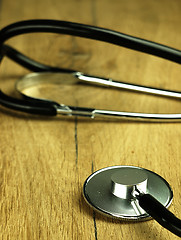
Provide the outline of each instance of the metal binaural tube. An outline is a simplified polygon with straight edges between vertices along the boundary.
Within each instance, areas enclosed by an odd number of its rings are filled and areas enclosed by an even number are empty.
[[[105,86],[119,88],[134,91],[151,94],[158,95],[166,97],[179,98],[181,98],[181,92],[179,92],[163,89],[156,88],[140,85],[132,84],[124,82],[121,82],[115,81],[111,79],[102,78],[98,77],[85,75],[82,73],[77,72],[75,75],[80,81],[85,83],[103,86]]]

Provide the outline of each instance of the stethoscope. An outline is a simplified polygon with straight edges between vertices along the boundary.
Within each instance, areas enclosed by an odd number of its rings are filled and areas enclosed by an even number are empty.
[[[0,90],[0,104],[8,108],[27,113],[42,115],[55,116],[59,114],[66,116],[80,116],[93,118],[100,117],[118,118],[127,120],[158,121],[177,121],[181,119],[181,114],[159,114],[126,112],[103,110],[71,106],[58,103],[50,100],[35,98],[26,94],[26,88],[50,81],[58,84],[61,81],[75,83],[95,84],[101,86],[114,87],[129,90],[176,98],[181,98],[181,92],[172,91],[115,81],[111,79],[107,79],[88,75],[78,71],[48,66],[35,61],[29,58],[8,45],[5,44],[5,41],[15,36],[28,33],[39,32],[47,32],[77,36],[101,41],[121,46],[163,58],[177,63],[181,63],[181,51],[156,43],[134,37],[107,29],[92,26],[69,22],[52,20],[29,20],[12,24],[4,28],[0,32],[0,56],[1,60],[6,56],[26,68],[34,72],[23,77],[16,84],[16,88],[24,98],[15,98],[7,95]],[[125,220],[133,220],[135,221],[148,219],[152,217],[164,227],[175,234],[181,237],[181,221],[166,209],[170,206],[173,197],[173,193],[171,188],[167,182],[162,177],[155,173],[146,169],[130,166],[114,166],[99,170],[89,176],[84,184],[83,193],[85,199],[89,205],[99,212],[109,216]]]

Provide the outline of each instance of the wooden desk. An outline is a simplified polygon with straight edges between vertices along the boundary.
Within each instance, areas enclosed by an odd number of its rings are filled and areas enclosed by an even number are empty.
[[[181,186],[181,178],[180,174],[181,164],[181,123],[145,123],[85,120],[81,119],[44,118],[17,113],[1,107],[0,114],[0,239],[32,239],[84,239],[113,239],[143,239],[173,240],[178,238],[165,230],[154,221],[150,221],[138,223],[122,222],[110,219],[92,211],[82,198],[82,187],[85,180],[93,171],[105,167],[115,165],[134,165],[150,169],[165,177],[172,187],[174,192],[174,199],[170,210],[181,218],[181,195],[179,190]],[[2,27],[15,21],[36,18],[46,18],[73,21],[105,27],[168,45],[177,48],[181,48],[181,15],[181,0],[175,0],[147,1],[143,0],[117,1],[103,0],[57,1],[39,0],[23,1],[2,0],[0,8],[0,26]],[[43,62],[58,66],[71,68],[91,74],[137,83],[146,84],[151,86],[169,88],[175,90],[181,90],[180,79],[181,74],[179,65],[161,59],[103,43],[67,36],[59,36],[51,34],[32,34],[12,39],[9,43],[30,56]],[[72,89],[66,89],[66,95],[51,94],[66,103],[70,101],[74,104],[119,110],[154,112],[180,112],[180,105],[178,101],[158,98],[115,90],[76,87]],[[6,59],[1,65],[1,75],[0,87],[8,93],[12,93],[15,80],[27,73],[25,69]]]

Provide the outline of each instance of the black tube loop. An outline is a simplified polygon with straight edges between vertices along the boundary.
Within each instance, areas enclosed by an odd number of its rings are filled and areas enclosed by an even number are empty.
[[[20,35],[29,33],[42,32],[64,34],[92,39],[101,41],[109,43],[128,48],[142,52],[157,56],[180,64],[181,62],[181,51],[153,42],[114,31],[108,29],[96,27],[88,25],[82,24],[63,21],[53,20],[42,20],[30,20],[13,23],[8,26],[3,28],[0,32],[0,62],[5,55],[16,62],[32,71],[45,72],[45,71],[58,72],[67,72],[72,73],[76,71],[71,70],[53,67],[48,66],[37,62],[29,58],[7,45],[4,45],[5,41],[13,37]],[[55,111],[44,111],[45,105],[43,105],[43,101],[39,100],[35,101],[40,104],[39,106],[32,104],[31,106],[31,101],[27,102],[27,100],[20,100],[16,101],[16,99],[7,97],[1,92],[0,97],[0,104],[17,110],[27,112],[26,103],[29,107],[29,112],[33,113],[37,113],[40,109],[40,105],[42,104],[42,111],[38,112],[41,114],[52,115],[56,111],[55,102],[47,101],[47,108],[52,107]]]

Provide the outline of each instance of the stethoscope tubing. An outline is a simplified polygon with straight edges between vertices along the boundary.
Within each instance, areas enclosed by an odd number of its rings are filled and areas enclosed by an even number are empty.
[[[0,42],[1,52],[0,59],[2,60],[5,55],[16,62],[32,71],[41,72],[60,72],[64,73],[77,74],[78,72],[74,70],[52,67],[39,63],[27,57],[11,47],[3,43],[7,40],[18,35],[37,32],[46,32],[72,35],[97,40],[109,43],[146,53],[166,59],[177,63],[181,63],[181,51],[156,43],[107,29],[76,23],[54,20],[26,20],[28,21],[23,21],[12,24],[4,28],[0,32]],[[8,96],[1,91],[0,94],[0,103],[4,106],[12,109],[34,114],[54,116],[60,114],[71,116],[87,116],[93,118],[100,117],[102,118],[113,117],[131,120],[142,121],[177,121],[181,119],[181,114],[155,114],[137,113],[113,111],[67,106],[48,100],[33,99],[35,98],[18,99]],[[171,95],[175,94],[180,96],[179,92],[170,91]],[[169,92],[169,91],[161,90],[163,94]],[[145,86],[139,86],[139,90]],[[161,89],[153,89],[157,92]],[[150,91],[148,87],[146,87],[147,91]],[[128,83],[126,88],[130,87]],[[87,75],[81,75],[85,77]]]
[[[0,32],[0,44],[2,44],[7,40],[15,36],[24,34],[29,33],[42,32],[64,34],[92,39],[101,41],[113,44],[142,52],[163,58],[181,64],[181,51],[167,46],[150,41],[125,34],[115,31],[104,28],[87,25],[83,24],[64,21],[54,20],[27,20],[12,24],[4,28]]]

